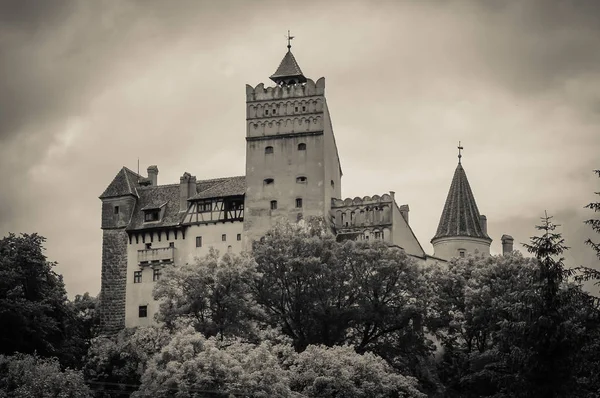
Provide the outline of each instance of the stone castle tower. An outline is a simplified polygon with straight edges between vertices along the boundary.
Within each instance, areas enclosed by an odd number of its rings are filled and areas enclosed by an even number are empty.
[[[326,217],[337,239],[380,240],[404,250],[407,255],[424,264],[448,259],[477,251],[488,255],[491,240],[487,234],[485,217],[480,215],[460,160],[453,179],[436,235],[432,240],[436,256],[428,256],[416,237],[409,223],[409,205],[396,203],[397,195],[393,190],[381,195],[347,198],[341,196],[341,166],[325,94],[325,79],[311,80],[303,74],[288,44],[288,50],[276,71],[270,78],[276,85],[266,88],[262,82],[254,87],[246,85],[246,174],[242,176],[201,179],[187,172],[171,184],[158,184],[158,166],[147,167],[147,178],[123,167],[100,196],[102,203],[102,283],[99,308],[103,331],[110,334],[123,328],[153,324],[160,305],[151,294],[165,267],[193,263],[214,248],[222,252],[238,253],[250,249],[252,241],[259,239],[279,220],[295,221],[313,216]],[[503,249],[512,251],[512,237],[503,235]]]
[[[316,82],[304,76],[288,44],[288,50],[275,73],[270,78],[277,86],[265,88],[262,83],[254,87],[246,85],[246,108],[247,120],[246,143],[246,185],[244,231],[246,245],[263,235],[278,219],[286,218],[293,222],[306,217],[328,215],[331,208],[331,198],[339,198],[341,194],[341,179],[342,173],[331,121],[325,97],[325,78],[321,77]]]
[[[485,215],[480,215],[476,202],[465,172],[460,160],[461,156],[459,152],[459,159],[436,233],[431,242],[434,248],[434,256],[444,259],[448,259],[459,256],[464,257],[469,253],[479,253],[489,256],[492,239],[487,235],[487,219]]]

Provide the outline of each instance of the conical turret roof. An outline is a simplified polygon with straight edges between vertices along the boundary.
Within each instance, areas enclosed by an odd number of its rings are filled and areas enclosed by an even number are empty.
[[[275,73],[269,78],[278,84],[282,84],[305,83],[307,80],[303,74],[295,58],[290,49],[290,46],[288,46],[288,50]]]
[[[475,199],[471,189],[465,172],[460,161],[455,172],[440,220],[437,231],[432,240],[445,237],[469,237],[485,239],[491,241],[491,239],[483,229],[481,223],[481,217],[477,207]]]

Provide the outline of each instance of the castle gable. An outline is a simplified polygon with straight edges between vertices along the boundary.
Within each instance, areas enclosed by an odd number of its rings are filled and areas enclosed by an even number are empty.
[[[127,168],[128,167],[123,167],[114,178],[112,181],[99,198],[104,199],[113,197],[117,197],[129,195],[137,196],[136,189],[140,186],[139,181],[143,177]]]

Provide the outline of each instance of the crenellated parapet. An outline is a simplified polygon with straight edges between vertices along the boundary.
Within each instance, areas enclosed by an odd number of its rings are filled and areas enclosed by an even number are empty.
[[[376,226],[385,227],[391,226],[392,222],[392,215],[394,203],[394,199],[390,194],[385,194],[381,196],[378,195],[343,199],[331,199],[331,214],[334,226],[339,231]]]
[[[325,89],[325,79],[323,76],[317,80],[316,84],[312,79],[307,79],[306,83],[301,83],[285,85],[281,85],[265,88],[263,83],[258,84],[254,89],[251,85],[246,85],[246,102],[283,99],[298,97],[319,96],[324,95]]]

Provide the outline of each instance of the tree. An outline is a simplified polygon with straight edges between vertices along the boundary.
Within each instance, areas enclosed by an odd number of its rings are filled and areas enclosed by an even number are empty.
[[[191,326],[175,333],[168,344],[151,359],[143,376],[140,389],[133,396],[138,397],[175,396],[183,398],[199,396],[226,397],[233,395],[259,397],[294,397],[289,387],[288,375],[281,365],[295,355],[291,346],[274,346],[267,342],[257,345],[244,343],[237,339],[228,339],[227,343],[213,337],[207,338],[195,331]]]
[[[382,358],[371,353],[359,354],[350,346],[327,347],[323,346],[310,346],[297,356],[290,370],[291,388],[304,396],[319,398],[350,397],[366,397],[381,398],[388,397],[423,398],[427,396],[419,391],[417,379],[396,373]]]
[[[0,355],[0,397],[29,397],[52,398],[80,398],[91,397],[90,391],[83,378],[81,372],[69,369],[62,371],[60,365],[56,359],[46,359],[33,355],[19,354],[12,356]]]
[[[434,306],[438,324],[432,321],[432,328],[440,337],[446,350],[441,367],[441,377],[448,388],[446,396],[478,397],[483,396],[506,397],[560,397],[583,396],[598,389],[597,379],[588,368],[598,362],[597,345],[599,315],[589,295],[582,291],[581,286],[569,282],[570,270],[566,269],[560,256],[566,249],[563,238],[547,215],[537,228],[544,232],[540,237],[531,237],[531,243],[525,246],[536,258],[526,259],[517,254],[484,258],[470,258],[450,261],[447,272],[440,269],[433,271],[431,280],[440,294]]]
[[[582,266],[577,268],[580,273],[576,279],[580,281],[597,280],[596,284],[600,284],[600,270],[589,267]],[[585,224],[590,225],[593,231],[600,234],[600,218],[592,218],[584,221]],[[590,238],[584,242],[588,245],[595,251],[598,258],[600,261],[600,242],[596,243]],[[600,212],[600,202],[591,202],[583,208],[591,209],[595,212]],[[600,170],[594,170],[594,171],[600,178]],[[596,195],[600,195],[600,192],[595,192]]]
[[[253,253],[261,278],[257,279],[254,286],[254,292],[257,303],[264,309],[269,325],[281,327],[282,331],[293,339],[295,348],[300,352],[310,344],[322,344],[330,346],[348,343],[355,345],[359,351],[377,350],[377,345],[393,335],[394,343],[386,342],[387,348],[378,352],[389,352],[391,348],[397,349],[405,342],[410,342],[398,351],[406,355],[409,346],[420,350],[425,345],[421,325],[426,309],[426,287],[422,272],[419,268],[401,249],[393,248],[382,242],[337,242],[334,236],[324,228],[322,220],[314,219],[302,224],[281,223],[271,230],[258,242],[254,242]]]
[[[191,320],[196,330],[202,332],[206,337],[217,336],[222,339],[226,337],[235,335],[239,336],[249,333],[252,328],[251,319],[256,307],[250,294],[250,284],[257,276],[254,261],[247,256],[226,254],[222,256],[215,250],[211,249],[209,254],[195,263],[167,269],[162,278],[157,282],[154,292],[154,298],[161,301],[158,319],[171,328],[176,321],[183,319]]]
[[[140,327],[136,329],[124,329],[116,335],[111,337],[97,337],[93,339],[87,355],[83,372],[90,385],[94,388],[96,397],[113,397],[114,393],[125,394],[137,390],[142,376],[147,367],[148,360],[163,348],[169,341],[171,337],[169,331],[163,327]]]
[[[68,327],[71,314],[67,302],[66,292],[62,278],[52,270],[56,263],[48,262],[43,252],[44,237],[34,234],[24,234],[17,236],[11,233],[0,241],[0,326],[0,354],[11,354],[15,352],[31,353],[36,352],[43,356],[60,355],[62,347],[70,331]]]

